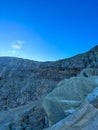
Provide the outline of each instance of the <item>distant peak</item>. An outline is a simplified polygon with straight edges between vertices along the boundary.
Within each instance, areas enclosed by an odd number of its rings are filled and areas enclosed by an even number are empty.
[[[98,45],[97,45],[93,47],[90,51],[97,51],[98,53]]]

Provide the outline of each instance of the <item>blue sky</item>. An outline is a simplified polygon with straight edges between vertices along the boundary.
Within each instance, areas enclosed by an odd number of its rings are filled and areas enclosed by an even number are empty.
[[[41,61],[57,60],[60,59],[65,58],[87,51],[94,46],[98,44],[98,0],[4,0],[0,1],[0,56],[12,56]]]

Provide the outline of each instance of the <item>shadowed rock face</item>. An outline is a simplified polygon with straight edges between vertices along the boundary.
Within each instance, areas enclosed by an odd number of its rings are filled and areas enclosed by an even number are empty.
[[[1,111],[6,110],[13,108],[13,109],[27,104],[32,101],[38,100],[44,97],[49,93],[56,87],[58,82],[66,78],[68,79],[69,78],[75,76],[80,73],[81,70],[88,67],[93,68],[97,68],[98,66],[98,46],[95,47],[86,53],[82,54],[66,59],[64,59],[52,62],[37,62],[35,61],[18,58],[8,57],[0,57],[0,109]],[[37,123],[37,120],[39,125],[39,122],[43,123],[43,118],[39,121],[37,117],[36,119],[35,119]],[[31,126],[32,128],[32,123],[31,123],[27,121]],[[37,109],[35,113],[38,113],[39,110]],[[33,116],[34,118],[36,114]],[[39,114],[40,115],[40,111]]]

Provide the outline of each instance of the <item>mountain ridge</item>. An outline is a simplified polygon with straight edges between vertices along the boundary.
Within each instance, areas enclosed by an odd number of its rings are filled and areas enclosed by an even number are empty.
[[[98,46],[96,46],[84,53],[65,59],[62,59],[55,61],[40,62],[36,61],[13,57],[0,57],[0,110],[1,112],[5,110],[8,111],[9,109],[13,109],[28,104],[33,101],[40,100],[40,99],[45,97],[48,93],[52,92],[52,90],[56,88],[59,81],[66,79],[64,78],[68,79],[71,77],[77,76],[84,68],[98,68]],[[45,127],[46,127],[45,114],[42,109],[40,105],[34,108],[34,111],[31,112],[27,115],[23,115],[26,116],[24,120],[24,116],[22,120],[23,121],[20,121],[18,125],[20,125],[21,124],[20,128],[26,128],[28,127],[24,125],[27,123],[33,129],[40,130]],[[17,125],[17,121],[16,124],[10,124],[13,129],[10,130],[13,130]],[[29,118],[33,120],[29,122],[29,121],[28,117]]]
[[[48,61],[39,61],[31,59],[23,58],[10,56],[0,56],[0,58],[16,58],[26,60],[37,62],[43,62],[41,63],[46,62],[54,62],[60,60],[69,59],[75,56],[77,56],[81,54],[84,54],[85,52],[75,55],[71,56],[71,57],[59,59],[51,61],[52,60]],[[92,51],[96,51],[97,50],[98,52],[98,45],[95,45],[95,46],[88,50],[87,52]]]

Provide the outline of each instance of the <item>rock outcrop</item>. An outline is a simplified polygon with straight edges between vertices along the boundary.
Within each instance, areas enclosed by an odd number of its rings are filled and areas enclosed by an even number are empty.
[[[88,77],[94,75],[98,75],[98,68],[86,68],[82,70],[79,75],[80,76]]]
[[[85,97],[94,90],[94,87],[95,89],[97,85],[98,87],[98,76],[94,76],[88,77],[79,76],[77,77],[73,77],[69,79],[66,79],[60,82],[54,90],[44,98],[43,103],[43,108],[44,108],[46,112],[51,125],[55,124],[56,123],[73,112],[79,107]],[[89,94],[89,98],[91,97]]]
[[[67,117],[57,123],[49,128],[43,130],[98,130],[98,109],[94,107],[92,107],[94,106],[87,101],[89,100],[85,100],[82,104],[77,110]]]
[[[62,120],[61,120],[54,125],[44,130],[61,130],[59,129],[64,130],[98,130],[98,87],[97,87],[89,94],[88,94],[82,102],[79,108],[67,117]]]

